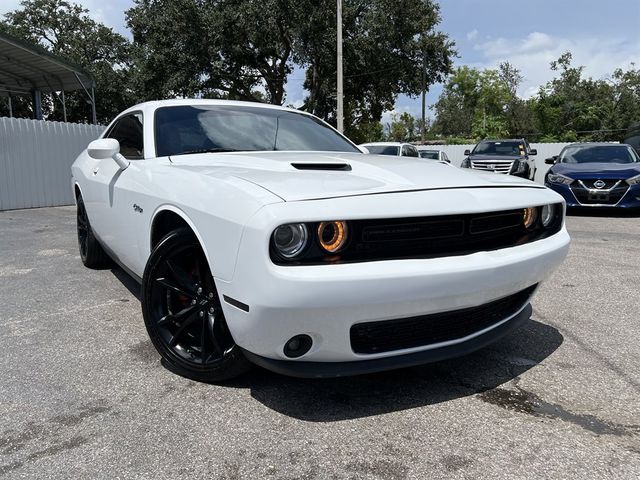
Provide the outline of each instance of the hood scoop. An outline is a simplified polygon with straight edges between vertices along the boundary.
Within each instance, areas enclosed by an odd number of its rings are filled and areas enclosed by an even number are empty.
[[[305,162],[303,163],[291,163],[291,165],[298,170],[335,171],[351,171],[352,169],[351,165],[347,163],[339,163],[335,162],[325,163],[315,163]]]

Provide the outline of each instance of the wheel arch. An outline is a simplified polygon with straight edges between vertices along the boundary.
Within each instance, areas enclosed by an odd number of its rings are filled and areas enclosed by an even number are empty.
[[[196,237],[204,253],[212,273],[214,272],[214,265],[213,260],[207,249],[206,244],[194,223],[184,211],[172,205],[161,205],[156,209],[151,218],[148,240],[149,252],[152,252],[155,247],[162,238],[171,231],[184,227],[189,228]]]
[[[82,196],[82,190],[78,182],[76,180],[73,184],[74,201],[76,204],[77,205],[78,198],[81,196]]]

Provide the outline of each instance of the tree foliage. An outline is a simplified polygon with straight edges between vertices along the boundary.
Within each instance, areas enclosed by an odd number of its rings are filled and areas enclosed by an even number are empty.
[[[527,136],[536,140],[555,141],[600,140],[620,140],[629,126],[640,121],[640,71],[632,64],[628,70],[616,69],[609,79],[584,78],[584,67],[572,65],[572,55],[568,51],[549,66],[557,76],[539,88],[538,94],[526,100],[518,96],[518,90],[523,80],[519,71],[507,62],[501,64],[498,69],[478,69],[467,67],[460,67],[450,76],[435,107],[436,117],[435,129],[440,135],[482,138],[486,137]]]
[[[393,109],[398,93],[416,97],[422,90],[422,69],[426,69],[426,87],[443,80],[450,71],[455,53],[452,42],[436,29],[441,19],[438,5],[430,0],[345,0],[343,9],[345,120],[345,131],[350,136],[359,123],[379,122],[384,111]],[[310,92],[304,103],[304,109],[335,123],[336,91],[336,2],[332,0],[322,0],[307,18],[296,59],[307,69],[304,87]]]
[[[127,84],[127,77],[130,66],[130,44],[124,37],[90,18],[87,10],[76,4],[63,0],[22,0],[20,8],[6,14],[4,21],[0,22],[0,30],[36,44],[81,66],[96,79],[96,107],[99,121],[107,121],[120,111],[131,105],[132,95]],[[76,91],[66,94],[67,116],[69,121],[86,121],[91,119],[91,110],[83,91]],[[62,107],[59,95],[54,93],[43,98],[43,109],[48,119],[62,120]],[[18,110],[28,108],[29,103],[28,99],[17,99],[16,106]]]

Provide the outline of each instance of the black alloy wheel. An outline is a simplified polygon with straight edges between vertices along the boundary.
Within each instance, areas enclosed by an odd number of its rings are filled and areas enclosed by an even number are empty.
[[[183,376],[205,382],[221,381],[239,375],[248,369],[249,364],[234,341],[227,324],[216,287],[203,251],[196,238],[189,229],[180,229],[168,234],[153,251],[146,267],[143,280],[143,313],[147,330],[154,345],[162,357],[167,368]]]
[[[94,235],[91,227],[85,205],[82,197],[80,194],[77,199],[77,233],[80,257],[84,265],[90,268],[100,268],[110,264],[110,259]]]

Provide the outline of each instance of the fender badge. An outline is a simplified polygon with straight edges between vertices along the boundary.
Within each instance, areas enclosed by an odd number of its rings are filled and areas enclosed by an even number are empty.
[[[133,208],[135,212],[139,213],[143,213],[143,209],[139,206],[137,204],[133,204]]]

